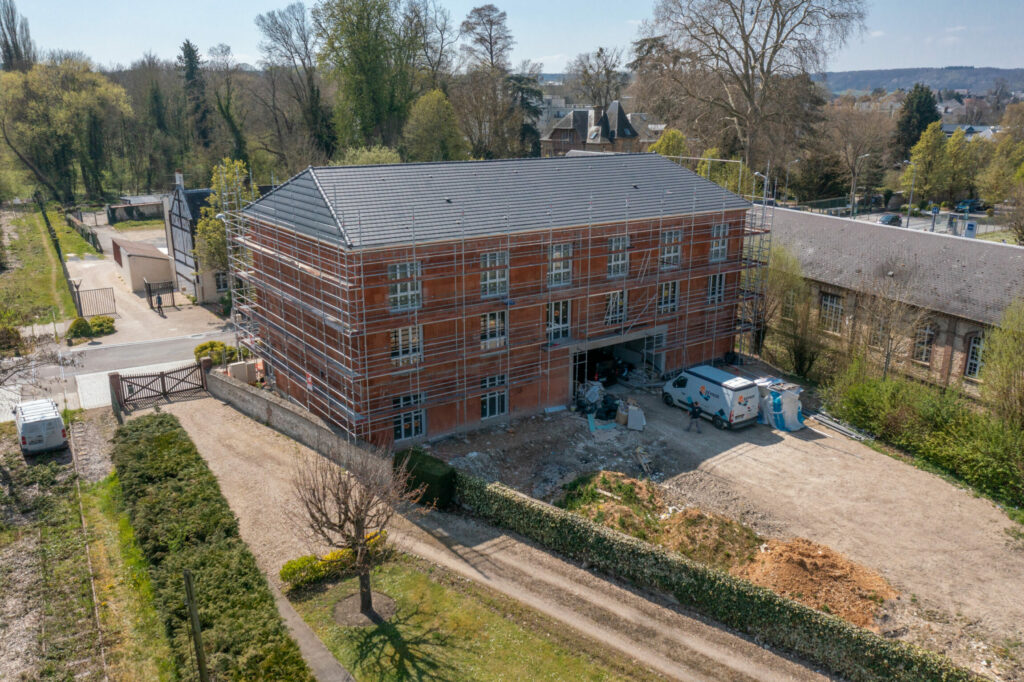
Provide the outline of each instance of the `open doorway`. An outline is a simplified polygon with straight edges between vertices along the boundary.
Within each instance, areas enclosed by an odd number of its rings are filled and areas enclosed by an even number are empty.
[[[600,381],[606,388],[615,384],[635,370],[642,367],[648,375],[661,376],[664,372],[664,334],[657,334],[616,343],[614,338],[610,339],[603,345],[593,345],[588,349],[576,352],[573,356],[573,380],[576,387],[591,381]]]

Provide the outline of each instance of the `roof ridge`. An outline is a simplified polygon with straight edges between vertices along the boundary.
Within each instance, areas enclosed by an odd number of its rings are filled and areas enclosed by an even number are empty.
[[[530,157],[515,157],[495,159],[478,159],[443,161],[410,162],[394,163],[382,163],[359,165],[343,165],[309,166],[306,170],[320,171],[350,168],[389,168],[393,167],[410,168],[429,166],[446,166],[476,164],[485,165],[515,162],[532,162],[555,161],[567,158],[578,158],[576,157],[568,157],[564,156]],[[636,157],[661,156],[654,152],[617,152],[613,155],[619,158]]]
[[[352,243],[339,218],[335,210],[333,202],[327,197],[322,185],[316,174],[316,168],[311,165],[305,170],[309,172],[323,200],[335,222],[337,228],[341,237],[347,246],[351,247]]]

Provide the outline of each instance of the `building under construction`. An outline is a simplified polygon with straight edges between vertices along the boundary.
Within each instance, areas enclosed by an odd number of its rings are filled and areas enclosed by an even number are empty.
[[[352,437],[382,445],[431,437],[489,420],[570,404],[579,384],[624,363],[666,373],[727,355],[757,326],[763,263],[767,262],[769,234],[765,210],[657,154],[626,154],[495,161],[308,168],[250,205],[227,211],[228,240],[240,341],[263,360],[267,377],[279,391],[346,431]]]

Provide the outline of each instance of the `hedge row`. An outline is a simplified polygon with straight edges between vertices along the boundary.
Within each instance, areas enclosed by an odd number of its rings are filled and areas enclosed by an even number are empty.
[[[498,483],[489,483],[456,471],[456,501],[489,522],[510,529],[572,559],[586,561],[605,572],[623,577],[639,586],[661,590],[674,595],[685,606],[767,644],[786,650],[850,680],[970,680],[976,677],[937,654],[904,643],[883,638],[871,632],[778,595],[769,590],[600,525],[578,515],[534,500]]]
[[[122,486],[129,517],[148,565],[154,588],[156,606],[163,619],[180,674],[187,677],[193,667],[187,610],[184,605],[183,570],[188,568],[193,574],[204,648],[211,675],[217,679],[287,680],[313,680],[312,676],[282,622],[265,579],[244,542],[240,539],[236,519],[220,492],[217,481],[174,416],[158,413],[133,420],[118,429],[114,439],[113,459]]]
[[[421,504],[434,505],[437,509],[444,510],[451,506],[455,492],[454,469],[446,463],[417,447],[396,452],[394,456],[394,464],[396,468],[405,465],[409,475],[409,484],[411,489],[424,485],[424,491],[419,501]]]

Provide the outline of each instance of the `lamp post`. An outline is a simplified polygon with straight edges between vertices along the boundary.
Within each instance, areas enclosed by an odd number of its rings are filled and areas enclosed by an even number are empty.
[[[799,163],[802,159],[798,158],[786,164],[786,177],[784,195],[785,199],[788,201],[789,198],[788,191],[790,168],[793,164]]]
[[[767,176],[759,171],[755,171],[754,175],[761,178],[763,187],[762,210],[762,220],[761,227],[764,227],[766,220],[766,212],[768,193],[768,185],[769,181]]]
[[[870,156],[870,153],[866,153],[857,157],[854,162],[853,167],[851,190],[851,217],[855,217],[857,212],[856,196],[857,184],[857,173],[859,161]]]
[[[913,203],[914,186],[916,181],[916,164],[909,160],[904,160],[903,164],[912,166],[912,181],[910,195],[908,203],[907,220],[907,228],[910,229],[910,220]]]

